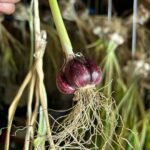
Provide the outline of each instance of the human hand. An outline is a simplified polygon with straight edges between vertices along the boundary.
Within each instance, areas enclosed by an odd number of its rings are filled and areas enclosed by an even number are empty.
[[[0,0],[0,13],[3,14],[12,14],[15,10],[15,4],[21,0]]]

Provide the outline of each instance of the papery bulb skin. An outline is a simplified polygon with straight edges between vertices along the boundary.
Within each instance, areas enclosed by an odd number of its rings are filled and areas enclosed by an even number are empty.
[[[69,84],[74,87],[77,88],[83,87],[89,84],[90,84],[90,74],[84,63],[84,62],[81,61],[77,59],[73,59],[69,61],[65,66],[64,71],[65,77],[66,77]]]
[[[75,92],[75,88],[74,88],[68,84],[65,78],[63,73],[61,72],[60,71],[57,75],[56,79],[56,83],[57,87],[61,93],[66,94],[73,94]]]
[[[95,62],[87,58],[86,59],[86,65],[90,73],[91,77],[91,84],[97,85],[101,82],[102,78],[102,72],[100,68],[99,68]]]

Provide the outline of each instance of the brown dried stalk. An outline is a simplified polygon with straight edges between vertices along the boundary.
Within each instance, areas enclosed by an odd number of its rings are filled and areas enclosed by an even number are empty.
[[[28,101],[28,113],[27,118],[28,116],[27,122],[28,128],[27,126],[27,131],[25,145],[25,150],[28,150],[30,145],[29,140],[30,142],[30,138],[33,138],[33,134],[34,134],[32,126],[35,124],[37,113],[39,104],[39,100],[42,106],[43,112],[44,110],[44,115],[47,127],[47,131],[48,139],[50,146],[52,150],[55,150],[54,144],[51,133],[48,115],[47,106],[47,97],[45,88],[43,80],[44,80],[43,65],[43,56],[45,51],[46,43],[46,32],[44,31],[41,32],[40,27],[40,21],[38,9],[38,1],[36,0],[34,2],[34,17],[35,37],[35,63],[27,75],[17,94],[12,103],[9,109],[8,118],[7,133],[6,137],[5,150],[9,150],[11,128],[15,112],[21,97],[24,91],[24,90],[30,82],[30,91]],[[35,91],[36,93],[36,104],[33,114],[32,111],[31,106],[33,99],[33,95]],[[36,85],[36,91],[34,88]]]

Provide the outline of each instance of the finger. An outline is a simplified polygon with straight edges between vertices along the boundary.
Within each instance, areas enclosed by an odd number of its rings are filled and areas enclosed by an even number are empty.
[[[6,3],[0,3],[0,13],[10,14],[14,12],[15,10],[15,5],[14,4]]]
[[[0,0],[0,6],[2,2],[3,3],[13,3],[11,4],[19,2],[21,0]]]

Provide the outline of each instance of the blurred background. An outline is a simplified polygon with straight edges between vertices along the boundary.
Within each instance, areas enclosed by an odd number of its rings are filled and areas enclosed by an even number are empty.
[[[118,110],[122,117],[125,127],[130,129],[136,133],[133,137],[132,133],[127,130],[123,130],[123,135],[127,138],[136,150],[150,150],[150,0],[139,0],[137,8],[136,33],[136,50],[133,56],[132,50],[133,12],[133,0],[113,0],[110,4],[111,0],[58,0],[62,15],[75,52],[80,52],[96,61],[98,65],[102,68],[103,74],[103,83],[98,88],[106,87],[101,90],[107,96],[113,96],[118,106]],[[0,15],[0,128],[4,130],[0,130],[0,149],[3,149],[5,134],[5,128],[7,124],[7,115],[9,106],[31,66],[33,61],[33,49],[31,31],[31,19],[30,0],[23,0],[17,4],[15,13],[9,16],[5,15]],[[44,62],[45,84],[48,97],[48,104],[49,108],[57,110],[62,110],[70,108],[72,105],[72,95],[67,96],[60,93],[57,89],[55,82],[56,75],[64,62],[64,55],[62,52],[60,43],[47,0],[40,0],[40,7],[41,29],[46,30],[48,35],[46,52],[45,50]],[[25,129],[15,133],[18,128],[26,126],[27,94],[28,96],[27,89],[23,94],[15,115],[13,123],[11,142],[11,150],[17,150],[22,149],[25,135]],[[49,110],[49,112],[56,118],[63,114],[56,111]],[[132,148],[127,145],[125,149],[129,150]],[[110,47],[113,42],[116,48]]]

